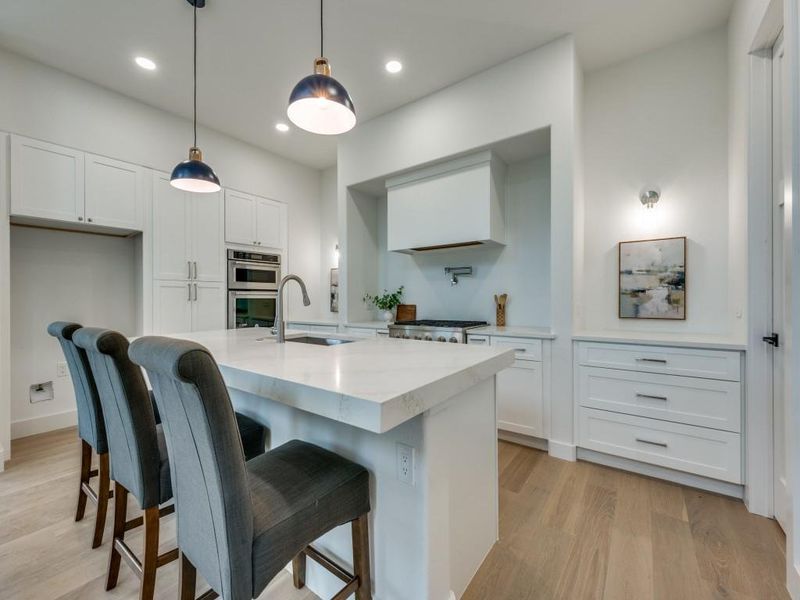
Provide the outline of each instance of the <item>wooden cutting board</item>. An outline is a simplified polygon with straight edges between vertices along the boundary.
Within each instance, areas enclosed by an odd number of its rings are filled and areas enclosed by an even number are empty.
[[[396,321],[400,322],[405,321],[411,321],[416,320],[416,305],[405,304],[401,304],[397,306]]]

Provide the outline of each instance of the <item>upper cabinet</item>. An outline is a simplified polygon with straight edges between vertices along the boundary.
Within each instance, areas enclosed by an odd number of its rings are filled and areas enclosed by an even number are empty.
[[[142,229],[144,169],[138,166],[48,143],[11,135],[11,195],[10,212],[12,216],[30,217],[74,224],[88,224],[136,231]]]
[[[226,243],[283,250],[286,245],[285,235],[287,215],[286,205],[279,202],[232,190],[225,190],[225,239]]]
[[[486,151],[396,177],[387,181],[387,250],[408,253],[486,245],[505,245],[504,198],[505,166],[497,157]]]

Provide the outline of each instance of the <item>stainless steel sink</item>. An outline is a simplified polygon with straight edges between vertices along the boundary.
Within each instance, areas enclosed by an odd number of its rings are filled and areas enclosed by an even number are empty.
[[[292,342],[326,346],[332,346],[350,343],[355,340],[308,336],[300,336],[298,337],[286,337],[286,342]]]

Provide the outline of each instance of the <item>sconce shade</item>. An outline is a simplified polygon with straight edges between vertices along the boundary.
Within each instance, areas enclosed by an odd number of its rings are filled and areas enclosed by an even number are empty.
[[[640,199],[641,203],[649,209],[653,207],[660,199],[660,194],[656,191],[650,190],[644,192],[640,195]]]

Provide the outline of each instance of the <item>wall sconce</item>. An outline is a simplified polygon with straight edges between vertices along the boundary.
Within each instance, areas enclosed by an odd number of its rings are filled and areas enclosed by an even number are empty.
[[[653,208],[656,203],[658,203],[660,196],[659,192],[654,190],[648,190],[642,192],[640,196],[640,201],[645,207],[649,209]]]

